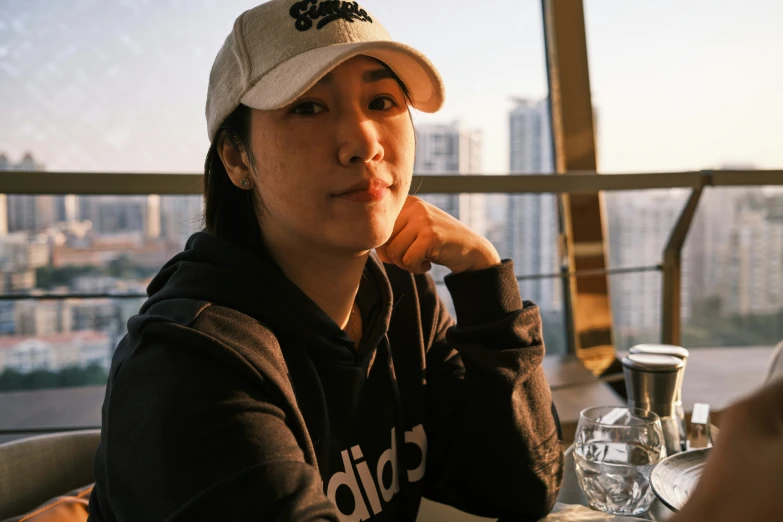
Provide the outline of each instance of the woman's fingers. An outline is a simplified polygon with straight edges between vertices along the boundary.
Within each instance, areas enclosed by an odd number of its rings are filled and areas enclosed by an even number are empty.
[[[427,234],[421,229],[414,226],[406,226],[393,238],[383,247],[383,252],[388,261],[404,269],[413,273],[421,273],[425,272],[431,268],[428,258],[428,251],[429,245],[424,238]]]
[[[430,249],[433,246],[431,242],[423,238],[426,234],[419,233],[414,241],[406,250],[402,258],[402,266],[411,273],[420,274],[427,272],[431,269],[431,265],[429,258],[431,254]]]
[[[378,256],[383,263],[390,264],[394,264],[394,262],[388,256],[386,253],[386,244],[385,244],[376,248],[376,252]]]

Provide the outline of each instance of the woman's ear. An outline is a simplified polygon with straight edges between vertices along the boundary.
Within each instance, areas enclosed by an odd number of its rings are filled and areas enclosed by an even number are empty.
[[[246,190],[251,188],[252,184],[251,170],[248,155],[234,146],[229,139],[221,137],[217,147],[217,151],[222,161],[226,171],[233,184],[239,188]]]

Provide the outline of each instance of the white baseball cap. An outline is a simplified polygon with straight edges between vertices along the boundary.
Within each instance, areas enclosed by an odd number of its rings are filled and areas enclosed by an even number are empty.
[[[380,23],[356,2],[332,0],[272,0],[240,14],[217,56],[210,74],[206,107],[207,126],[210,142],[214,139],[221,124],[241,103],[255,109],[270,110],[286,106],[317,83],[322,77],[339,64],[357,55],[365,55],[383,61],[409,88],[413,107],[424,112],[437,112],[444,102],[444,87],[439,72],[424,55],[411,47],[394,41]]]

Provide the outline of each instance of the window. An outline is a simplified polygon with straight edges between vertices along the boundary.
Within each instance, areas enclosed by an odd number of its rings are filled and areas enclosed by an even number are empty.
[[[782,169],[783,161],[780,91],[783,86],[783,69],[772,64],[780,61],[783,37],[776,22],[783,16],[783,4],[761,0],[741,4],[730,0],[644,3],[586,0],[585,9],[591,85],[594,105],[601,116],[597,123],[599,172],[610,173],[684,171],[708,169]],[[781,188],[709,188],[703,194],[683,252],[682,309],[682,342],[688,347],[772,345],[783,339],[780,316],[783,311],[780,240]],[[665,242],[688,196],[681,191],[606,194],[612,266],[660,263]],[[660,288],[658,275],[651,272],[638,276],[624,276],[634,281],[619,294],[615,284],[611,287],[616,328],[631,321],[626,304],[638,295],[654,310],[659,309],[650,292]],[[658,332],[647,331],[644,336],[655,341]]]

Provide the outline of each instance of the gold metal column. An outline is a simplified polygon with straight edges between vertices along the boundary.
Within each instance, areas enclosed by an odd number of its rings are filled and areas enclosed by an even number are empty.
[[[591,174],[596,171],[596,153],[592,101],[590,88],[583,4],[582,0],[542,0],[555,165],[557,174],[585,172]],[[599,275],[571,276],[567,284],[570,300],[569,312],[571,323],[570,342],[576,354],[587,368],[599,375],[615,361],[608,275],[600,272],[607,267],[606,235],[602,196],[599,192],[560,195],[562,244],[569,262],[570,272],[598,271]]]

